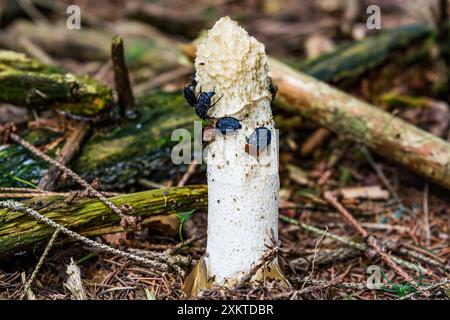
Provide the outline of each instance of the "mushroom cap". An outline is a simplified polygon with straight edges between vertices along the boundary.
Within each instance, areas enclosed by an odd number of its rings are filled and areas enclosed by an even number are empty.
[[[197,55],[195,60],[197,91],[215,91],[218,101],[216,105],[207,112],[210,117],[218,118],[235,114],[250,104],[261,99],[270,99],[268,70],[267,63],[268,59],[266,55],[264,45],[251,36],[234,21],[227,16],[220,19],[208,33],[207,37],[200,42],[197,48]],[[212,105],[217,101],[213,98]]]

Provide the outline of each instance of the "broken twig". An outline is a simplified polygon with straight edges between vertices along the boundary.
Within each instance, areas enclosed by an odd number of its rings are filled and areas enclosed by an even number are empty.
[[[123,118],[128,110],[135,107],[135,101],[131,86],[129,77],[128,68],[125,61],[123,39],[119,36],[115,36],[112,41],[111,52],[111,57],[113,65],[115,85],[116,90],[118,95],[118,99],[120,114]]]
[[[365,229],[351,214],[351,213],[342,206],[331,192],[327,191],[324,195],[325,200],[327,200],[344,218],[349,223],[364,237],[367,244],[370,247],[379,255],[384,262],[388,265],[399,275],[409,282],[413,282],[413,278],[406,273],[397,263],[393,261],[389,255],[385,253],[380,244],[378,240],[375,236],[369,234]]]
[[[24,285],[22,291],[22,293],[20,297],[21,300],[28,294],[30,287],[38,273],[43,263],[54,243],[59,233],[59,229],[55,229],[57,230],[54,232],[52,237],[48,243],[36,266],[33,271],[30,277]]]
[[[71,131],[64,145],[56,159],[56,161],[64,165],[68,164],[77,153],[90,128],[90,124],[86,122],[78,122]],[[55,166],[51,166],[46,173],[39,182],[38,187],[43,190],[54,190],[54,185],[62,172]]]

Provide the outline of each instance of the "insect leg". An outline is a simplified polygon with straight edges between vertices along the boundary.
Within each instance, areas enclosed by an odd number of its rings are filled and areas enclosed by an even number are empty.
[[[223,93],[222,96],[218,99],[216,101],[212,106],[211,104],[211,107],[215,106],[220,100],[223,96]]]

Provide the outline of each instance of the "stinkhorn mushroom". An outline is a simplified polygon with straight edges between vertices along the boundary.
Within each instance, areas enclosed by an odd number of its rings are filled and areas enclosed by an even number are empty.
[[[278,238],[278,221],[279,187],[277,137],[270,105],[275,91],[268,74],[267,57],[264,46],[227,16],[217,21],[204,40],[199,43],[195,63],[196,74],[193,83],[185,89],[185,98],[199,111],[207,110],[207,118],[216,124],[216,133],[213,141],[208,144],[205,153],[207,168],[208,196],[208,221],[206,253],[185,281],[184,290],[191,296],[196,294],[199,290],[212,284],[233,285],[260,260],[267,248]],[[275,259],[263,267],[265,272],[258,272],[252,279],[261,279],[263,274],[268,278],[277,278],[287,283],[278,265],[278,261]],[[203,97],[210,98],[205,105]]]

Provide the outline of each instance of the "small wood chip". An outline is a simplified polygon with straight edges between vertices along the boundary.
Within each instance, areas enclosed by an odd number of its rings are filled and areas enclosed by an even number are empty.
[[[87,300],[87,297],[85,291],[83,287],[81,278],[80,269],[73,260],[71,257],[71,261],[66,270],[66,272],[69,276],[67,280],[64,285],[71,293],[74,299],[77,300]]]
[[[360,187],[344,188],[339,190],[339,195],[346,199],[360,199],[381,200],[389,200],[389,192],[383,189],[379,186],[363,186],[365,187]]]

